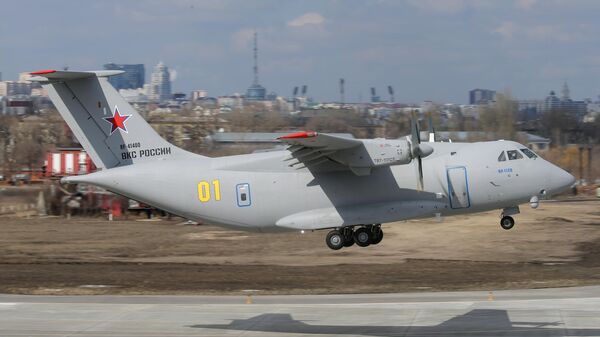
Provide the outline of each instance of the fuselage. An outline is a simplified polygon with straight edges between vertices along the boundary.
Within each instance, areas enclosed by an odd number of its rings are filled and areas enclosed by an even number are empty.
[[[309,169],[289,167],[285,159],[290,154],[285,150],[208,159],[200,157],[196,160],[165,160],[110,169],[84,176],[72,177],[68,181],[94,184],[115,192],[190,219],[243,230],[272,231],[328,228],[377,223],[436,216],[448,216],[511,207],[528,202],[535,196],[542,198],[562,191],[570,186],[574,179],[570,174],[532,153],[523,152],[526,147],[513,141],[496,141],[471,143],[427,143],[434,148],[433,154],[423,159],[424,190],[417,191],[417,167],[411,163],[373,169],[370,175],[359,176],[336,164]]]

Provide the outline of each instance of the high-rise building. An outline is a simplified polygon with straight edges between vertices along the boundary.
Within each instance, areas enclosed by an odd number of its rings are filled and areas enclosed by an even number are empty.
[[[169,74],[168,67],[164,65],[161,60],[154,68],[151,78],[149,98],[155,101],[165,101],[171,98],[171,86]]]
[[[0,81],[0,96],[4,96],[27,95],[31,95],[32,86],[31,82],[21,81]]]
[[[485,104],[489,102],[494,101],[495,99],[496,92],[494,90],[482,89],[474,89],[469,91],[469,103],[470,105],[481,104]]]
[[[109,77],[109,81],[117,90],[124,89],[133,89],[142,88],[145,82],[145,68],[143,64],[121,64],[109,63],[104,65],[104,70],[121,70],[126,72],[119,75]]]
[[[258,51],[257,38],[257,34],[258,33],[254,32],[254,49],[253,47],[254,64],[253,71],[254,75],[254,79],[252,85],[247,89],[245,99],[252,101],[261,101],[265,100],[267,91],[264,87],[259,84],[258,77]]]
[[[574,117],[578,120],[582,120],[587,112],[587,103],[584,101],[578,101],[570,99],[570,90],[566,81],[563,85],[561,92],[561,97],[559,98],[554,91],[550,92],[549,96],[547,96],[544,102],[544,112],[555,111],[559,110],[564,112]]]

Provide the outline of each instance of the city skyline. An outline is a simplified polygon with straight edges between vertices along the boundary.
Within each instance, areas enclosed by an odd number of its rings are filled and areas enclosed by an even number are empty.
[[[520,0],[507,2],[450,0],[440,1],[415,1],[279,2],[266,0],[257,2],[197,1],[94,2],[81,6],[70,6],[71,1],[64,0],[50,3],[40,1],[3,3],[6,12],[27,13],[27,20],[35,24],[24,24],[24,16],[9,16],[1,22],[0,52],[3,56],[0,68],[4,80],[15,79],[20,72],[46,68],[99,69],[106,63],[142,63],[149,69],[161,60],[172,69],[173,91],[207,90],[211,96],[243,93],[253,80],[252,40],[255,29],[260,39],[260,84],[282,96],[291,96],[294,86],[308,84],[310,96],[323,101],[339,101],[338,80],[346,79],[346,101],[368,101],[370,86],[383,93],[388,85],[393,85],[398,102],[432,101],[466,103],[468,91],[474,88],[488,88],[501,92],[508,87],[518,99],[542,98],[568,81],[573,97],[596,99],[599,92],[600,59],[598,55],[598,27],[594,15],[600,4],[593,1],[548,1]],[[62,25],[45,25],[48,18],[66,23]]]

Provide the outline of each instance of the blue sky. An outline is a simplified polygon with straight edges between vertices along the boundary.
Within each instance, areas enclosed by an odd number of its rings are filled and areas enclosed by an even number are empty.
[[[148,72],[161,60],[176,72],[173,89],[187,93],[194,89],[204,89],[214,96],[244,91],[252,80],[252,34],[255,28],[259,35],[261,85],[281,95],[290,95],[294,86],[308,85],[310,95],[321,100],[338,100],[338,83],[340,76],[346,78],[346,101],[367,100],[370,86],[375,86],[382,97],[387,97],[387,84],[395,87],[397,101],[406,102],[434,101],[466,103],[468,90],[477,87],[511,91],[516,98],[543,98],[551,89],[558,90],[567,79],[573,98],[597,97],[600,92],[600,0],[562,0],[468,1],[464,0],[294,1],[265,0],[257,1],[109,1],[35,1],[19,0],[2,2],[0,24],[0,69],[4,79],[15,79],[19,72],[47,68],[98,69],[105,63],[145,63]]]

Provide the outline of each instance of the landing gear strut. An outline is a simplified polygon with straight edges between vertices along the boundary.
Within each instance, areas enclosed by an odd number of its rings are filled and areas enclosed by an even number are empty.
[[[500,222],[501,227],[506,230],[509,230],[513,228],[515,224],[515,223],[514,219],[510,216],[503,216]]]
[[[354,245],[355,241],[354,240],[354,231],[352,227],[346,227],[341,230],[341,231],[344,238],[343,246],[345,247],[349,247],[353,245]]]
[[[326,235],[326,243],[329,248],[337,251],[343,247],[349,247],[356,244],[361,247],[366,247],[370,245],[375,245],[381,242],[383,238],[383,232],[381,228],[381,224],[370,225],[362,226],[355,230],[354,231],[354,226],[350,226],[332,230]]]

